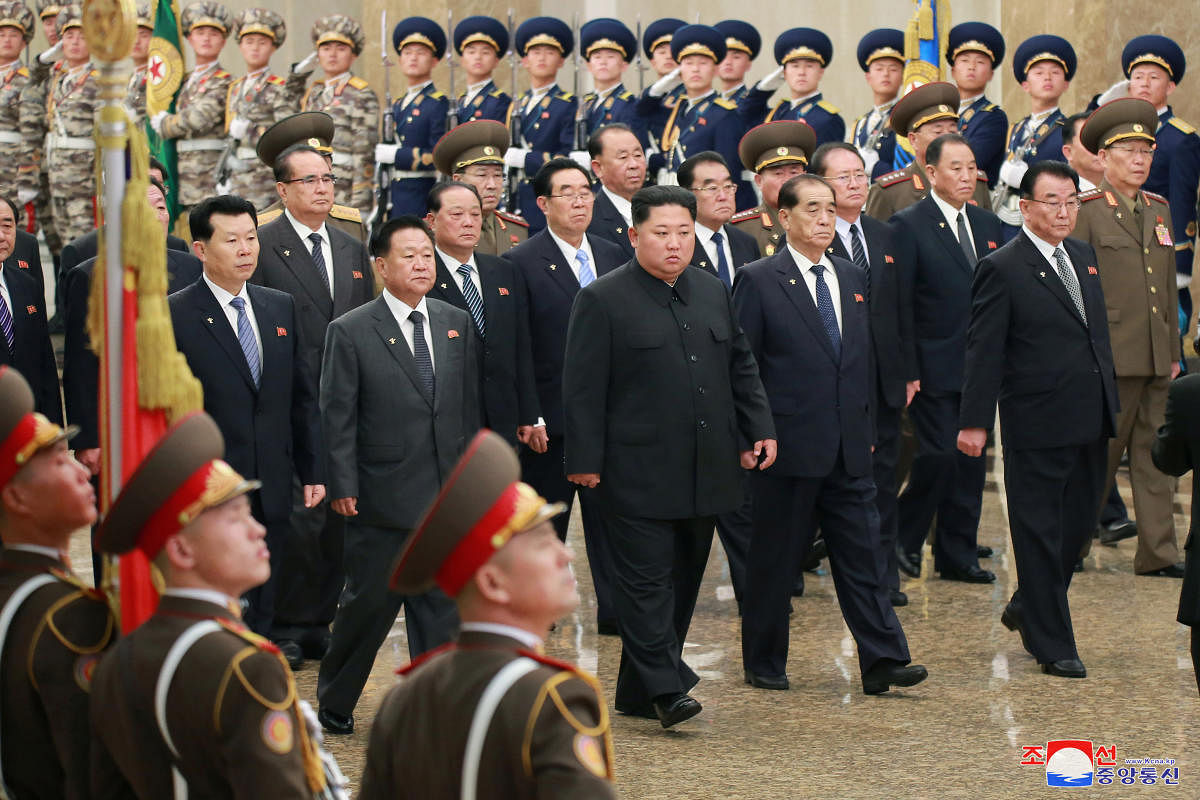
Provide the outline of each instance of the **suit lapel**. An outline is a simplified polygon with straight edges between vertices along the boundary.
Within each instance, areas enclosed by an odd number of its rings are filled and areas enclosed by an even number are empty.
[[[335,229],[327,224],[326,230],[330,238],[333,263],[327,267],[331,271],[334,288],[334,316],[339,315],[351,307],[350,303],[353,293],[353,279],[351,266],[353,262],[353,242],[334,234]]]
[[[1054,267],[1046,260],[1036,246],[1025,234],[1021,232],[1020,236],[1026,259],[1038,282],[1047,288],[1076,320],[1083,326],[1083,321],[1061,278]],[[1076,276],[1082,289],[1085,280],[1078,274],[1078,267],[1076,267]],[[1075,262],[1073,256],[1070,261]]]
[[[834,263],[834,269],[838,277],[842,324],[841,327],[842,353],[845,354],[849,348],[859,346],[858,337],[859,326],[852,324],[851,316],[855,311],[857,305],[865,303],[865,297],[860,293],[854,292],[851,287],[853,275],[847,271],[845,266]],[[849,268],[854,270],[861,276],[862,270],[852,263]]]
[[[439,292],[445,301],[464,310],[469,310],[468,306],[456,279],[450,270],[450,265],[437,253],[436,285]]]
[[[457,343],[451,344],[451,334],[455,334],[455,339],[465,336],[468,332],[450,328],[450,322],[444,311],[435,304],[427,304],[430,320],[429,329],[432,342],[435,373],[435,392],[434,405],[435,409],[442,404],[441,398],[454,390],[449,378],[455,373],[450,365],[456,360],[451,347],[457,347]]]
[[[300,240],[287,217],[281,216],[278,220],[280,239],[274,247],[275,253],[281,261],[294,275],[325,315],[333,317],[333,301],[327,285],[323,283],[307,246]],[[335,282],[335,293],[338,288]]]
[[[423,382],[418,374],[412,352],[396,319],[383,296],[376,298],[373,313],[376,323],[376,331],[385,347],[408,377],[419,394],[432,406],[432,399],[427,395]]]
[[[931,197],[927,196],[925,210],[935,237],[943,246],[955,261],[958,266],[969,273],[973,272],[971,266],[967,261],[966,257],[962,250],[955,231],[951,229],[940,209]]]
[[[254,311],[263,353],[260,386],[266,386],[269,380],[291,383],[291,377],[283,374],[282,367],[289,362],[287,350],[287,336],[295,334],[277,323],[282,321],[273,307],[266,300],[265,293],[257,291],[258,287],[248,286],[251,305]]]
[[[833,361],[838,360],[829,337],[820,318],[815,304],[804,277],[792,257],[790,251],[785,248],[782,252],[775,256],[779,283],[784,293],[798,310],[802,319],[812,331],[815,338]]]
[[[979,209],[967,203],[964,207],[970,228],[977,260],[982,259],[995,250],[992,244],[982,233],[982,229]]]
[[[544,239],[540,247],[541,267],[558,286],[573,300],[580,288],[578,281],[570,265],[566,261],[562,252],[548,232],[542,232]]]
[[[223,309],[207,284],[202,277],[194,286],[195,306],[200,327],[206,328],[224,350],[243,379],[252,390],[258,391],[248,366],[245,355]]]

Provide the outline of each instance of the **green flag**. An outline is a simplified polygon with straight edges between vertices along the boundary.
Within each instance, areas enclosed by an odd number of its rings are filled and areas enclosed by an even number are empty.
[[[182,84],[184,69],[178,13],[173,0],[157,0],[153,34],[149,48],[146,108],[146,131],[149,140],[150,154],[164,165],[168,192],[167,201],[172,221],[178,213],[177,199],[178,179],[175,140],[162,138],[151,128],[150,121],[160,110],[174,114],[176,97]]]

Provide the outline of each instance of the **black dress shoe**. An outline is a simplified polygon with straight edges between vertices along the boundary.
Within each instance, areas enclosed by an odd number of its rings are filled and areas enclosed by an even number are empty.
[[[896,553],[898,566],[900,571],[912,578],[920,578],[922,569],[920,553],[914,554],[906,553],[902,548],[897,547]]]
[[[304,655],[301,647],[296,641],[290,640],[279,640],[274,643],[284,657],[293,671],[300,669],[304,661]]]
[[[826,542],[823,537],[819,537],[812,544],[808,555],[802,566],[803,571],[814,571],[819,567],[821,560],[827,557],[828,551]]]
[[[802,597],[805,590],[805,584],[802,572],[797,578],[793,586],[791,593],[792,597]]]
[[[352,734],[354,729],[354,721],[352,716],[344,716],[335,712],[323,708],[318,711],[317,718],[324,730],[332,734],[341,735],[345,735]]]
[[[890,659],[882,659],[869,669],[862,677],[864,694],[873,695],[885,693],[893,686],[906,687],[915,685],[926,679],[929,674],[923,665],[902,665]]]
[[[1173,578],[1183,578],[1185,574],[1185,568],[1183,563],[1174,563],[1158,569],[1138,574],[1144,576],[1168,577]]]
[[[1009,604],[1003,611],[1001,617],[1002,624],[1009,630],[1018,632],[1024,649],[1032,655],[1032,652],[1029,647],[1024,629],[1022,614]]]
[[[1099,537],[1101,543],[1105,545],[1114,545],[1119,541],[1133,537],[1137,535],[1137,528],[1136,523],[1128,519],[1123,519],[1102,525],[1100,528]]]
[[[973,565],[965,570],[956,568],[944,567],[940,572],[940,577],[944,580],[949,580],[972,583],[993,583],[996,579],[995,574],[976,565]]]
[[[744,670],[745,682],[756,688],[771,690],[787,690],[790,688],[788,679],[786,675],[778,676],[767,676],[757,675],[748,670]]]
[[[1065,659],[1041,664],[1041,668],[1044,673],[1060,677],[1071,678],[1086,678],[1086,670],[1080,659],[1075,659]]]
[[[889,596],[890,602],[893,607],[900,607],[908,605],[908,597],[903,591],[895,590],[889,590]]]
[[[664,729],[685,721],[701,713],[702,707],[700,703],[683,692],[657,696],[653,701],[654,710]]]
[[[977,545],[977,558],[991,558],[994,554],[993,548],[983,545]]]
[[[328,630],[319,630],[303,637],[300,641],[300,646],[304,656],[306,659],[321,660],[328,651],[330,643],[331,636]]]

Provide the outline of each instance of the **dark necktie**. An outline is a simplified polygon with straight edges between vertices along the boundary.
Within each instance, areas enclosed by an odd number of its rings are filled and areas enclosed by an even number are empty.
[[[322,242],[322,238],[319,233],[313,232],[308,237],[312,243],[311,256],[318,273],[332,297],[332,289],[330,285],[328,272],[323,253]]]
[[[957,232],[960,246],[968,263],[972,269],[976,266],[978,259],[973,247],[966,220],[965,211],[960,210],[957,217]]]
[[[228,303],[237,311],[237,337],[256,387],[260,385],[261,373],[261,364],[256,340],[245,307],[245,300],[240,297],[235,297]]]
[[[727,287],[731,288],[732,284],[732,279],[727,258],[726,258],[723,245],[723,237],[722,233],[718,231],[713,234],[711,238],[717,252],[717,259],[718,275]]]
[[[857,223],[855,223],[850,226],[851,234],[852,256],[854,263],[864,271],[868,302],[870,297],[871,275],[871,268],[866,256],[863,241]]]
[[[1053,253],[1056,264],[1056,270],[1082,319],[1087,325],[1087,318],[1080,287],[1077,277],[1067,260],[1064,250],[1060,247],[1056,247]]]
[[[429,399],[434,397],[435,382],[432,358],[424,334],[424,317],[419,311],[415,310],[410,313],[409,319],[414,325],[413,348],[413,354],[418,373]]]
[[[8,302],[0,294],[0,329],[3,333],[4,339],[10,354],[14,352],[14,329],[13,320]]]
[[[463,264],[458,267],[457,272],[462,278],[462,292],[481,338],[485,338],[485,325],[483,301],[471,278],[472,270],[471,265]]]
[[[811,271],[816,275],[817,309],[835,352],[836,357],[840,360],[841,348],[841,338],[831,294],[828,286],[823,276],[825,269],[824,265],[816,264],[811,267]]]

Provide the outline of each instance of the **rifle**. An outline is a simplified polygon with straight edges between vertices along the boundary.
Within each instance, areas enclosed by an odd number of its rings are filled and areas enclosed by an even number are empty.
[[[227,138],[225,146],[222,151],[216,169],[216,186],[220,187],[228,183],[232,174],[233,168],[232,160],[237,148],[240,144],[240,140],[235,139],[231,136]]]
[[[509,114],[510,142],[512,147],[519,147],[522,140],[521,101],[517,91],[517,63],[515,27],[513,17],[513,11],[510,7],[508,11],[507,25],[510,48],[508,53],[511,75],[511,102]],[[519,179],[518,170],[509,168],[507,175],[506,198],[506,209],[511,213],[516,213],[518,208],[518,199]]]
[[[447,33],[449,42],[446,59],[449,70],[449,100],[447,114],[447,131],[451,130],[459,124],[458,100],[455,88],[455,64],[454,55],[453,12],[451,8],[447,10]]]
[[[576,44],[573,57],[573,89],[576,105],[574,132],[575,150],[581,151],[586,149],[587,131],[586,107],[582,100],[580,93],[580,76],[581,48],[578,12],[573,15],[572,26],[572,34]]]
[[[642,26],[639,13],[636,20],[636,45],[635,65],[638,75],[639,91],[639,95],[644,94],[645,88],[644,65],[642,47]]]
[[[382,142],[386,144],[395,144],[394,117],[392,111],[393,100],[390,91],[390,69],[391,63],[388,52],[388,37],[387,14],[386,8],[381,14],[381,48],[384,82],[385,103],[382,121]],[[388,218],[393,167],[375,163],[374,182],[376,186],[376,206],[369,222],[369,231],[373,236]]]

